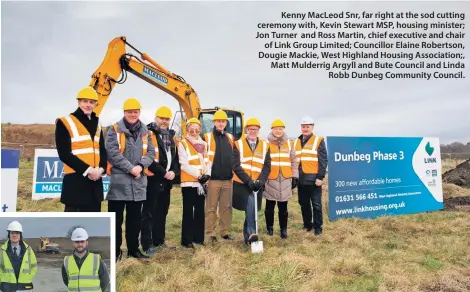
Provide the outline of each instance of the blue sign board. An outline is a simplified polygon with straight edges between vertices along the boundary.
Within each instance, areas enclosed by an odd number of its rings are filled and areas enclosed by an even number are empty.
[[[63,170],[64,166],[63,162],[59,158],[56,149],[36,149],[35,157],[33,185],[33,193],[32,195],[33,199],[52,198],[60,197],[62,186],[62,181],[65,174]],[[107,195],[110,180],[109,176],[103,174],[103,184],[104,194]]]
[[[329,219],[333,221],[340,218],[356,217],[361,218],[373,218],[386,215],[401,215],[443,209],[443,200],[440,146],[438,138],[416,137],[327,137],[328,165]]]

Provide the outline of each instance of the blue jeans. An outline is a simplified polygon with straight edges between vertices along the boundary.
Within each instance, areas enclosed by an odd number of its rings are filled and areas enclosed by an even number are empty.
[[[254,197],[253,193],[248,196],[248,200],[246,209],[245,213],[244,230],[243,228],[244,238],[245,242],[248,242],[248,239],[250,235],[256,233],[255,211],[255,206]]]

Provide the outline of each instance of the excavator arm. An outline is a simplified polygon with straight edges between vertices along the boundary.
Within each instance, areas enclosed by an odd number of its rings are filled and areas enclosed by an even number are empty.
[[[89,85],[97,91],[99,98],[99,103],[95,110],[96,115],[99,116],[109,97],[113,89],[116,84],[123,84],[127,79],[128,72],[151,84],[175,98],[184,112],[186,117],[181,119],[183,136],[185,132],[185,120],[195,117],[199,119],[203,125],[203,133],[208,131],[211,126],[211,117],[218,108],[208,109],[202,109],[196,91],[182,77],[167,70],[155,61],[145,53],[142,53],[127,42],[125,36],[115,38],[109,43],[106,55],[98,69],[93,73],[91,81]],[[243,134],[243,113],[239,111],[230,109],[225,109],[229,118],[229,132],[233,134],[237,140]],[[136,56],[126,52],[126,45],[130,46],[133,50],[140,54],[140,58]]]

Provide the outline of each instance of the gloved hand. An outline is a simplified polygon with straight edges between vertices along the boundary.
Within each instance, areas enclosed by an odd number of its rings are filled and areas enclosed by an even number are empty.
[[[251,191],[255,191],[255,182],[251,180],[250,180],[248,184],[248,186]]]
[[[209,175],[205,174],[201,176],[198,181],[199,181],[200,184],[203,185],[211,178]]]
[[[256,180],[258,181],[254,182],[253,191],[258,192],[256,191],[260,191],[263,185],[259,182],[261,181]]]
[[[299,179],[297,178],[293,178],[292,181],[292,189],[295,189],[297,187]]]

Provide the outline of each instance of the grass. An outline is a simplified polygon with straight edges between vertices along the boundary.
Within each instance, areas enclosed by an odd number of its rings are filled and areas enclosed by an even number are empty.
[[[260,234],[264,244],[264,254],[253,254],[243,245],[242,232],[244,216],[242,212],[234,210],[232,227],[235,241],[197,247],[195,251],[179,248],[161,250],[148,261],[128,259],[119,262],[117,268],[117,291],[124,291],[321,291],[470,291],[470,212],[439,211],[408,215],[385,217],[374,219],[341,219],[330,223],[327,218],[328,207],[327,186],[323,192],[324,211],[324,233],[320,238],[302,230],[302,220],[296,194],[289,203],[289,239],[280,240],[277,216],[275,222],[275,235],[269,238],[264,231],[264,216],[260,215]],[[56,200],[31,201],[32,162],[21,161],[20,169],[18,210],[31,212],[38,211],[63,211],[63,205]],[[167,223],[168,244],[178,246],[181,231],[181,193],[179,188],[174,188]],[[444,188],[445,197],[470,196],[470,190],[446,184]],[[444,170],[455,166],[454,162],[444,162]],[[108,207],[103,203],[103,212]]]

